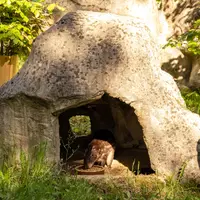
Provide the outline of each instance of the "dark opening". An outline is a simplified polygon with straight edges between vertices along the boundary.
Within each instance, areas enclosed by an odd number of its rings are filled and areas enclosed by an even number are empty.
[[[115,159],[126,166],[131,170],[135,171],[139,168],[140,173],[148,174],[153,172],[150,166],[150,161],[147,149],[143,139],[143,133],[142,128],[135,113],[133,108],[117,99],[111,97],[105,94],[102,98],[89,104],[79,107],[68,110],[59,115],[60,133],[60,155],[61,159],[65,162],[78,161],[83,160],[85,151],[88,145],[94,137],[94,133],[98,132],[98,130],[106,130],[113,133],[113,137],[116,143]]]

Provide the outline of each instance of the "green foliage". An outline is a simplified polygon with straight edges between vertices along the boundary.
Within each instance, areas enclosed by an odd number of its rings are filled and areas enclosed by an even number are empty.
[[[122,200],[128,199],[126,200],[147,200],[145,199],[152,200],[198,200],[200,197],[200,190],[196,184],[192,182],[188,182],[184,184],[180,184],[182,183],[174,177],[168,177],[165,181],[165,183],[159,180],[158,177],[149,175],[150,176],[144,176],[137,175],[139,176],[131,177],[124,177],[118,181],[113,181],[112,179],[109,181],[105,182],[101,182],[95,183],[99,186],[98,187],[104,190],[106,194],[112,194],[118,197],[116,198]]]
[[[91,127],[90,118],[89,116],[85,116],[78,115],[74,116],[69,119],[70,125],[71,128],[73,133],[77,134],[79,136],[89,135],[91,132]]]
[[[22,188],[26,189],[25,185],[30,185],[37,177],[37,181],[38,181],[43,177],[49,177],[51,168],[48,164],[47,166],[47,162],[45,159],[46,148],[46,144],[42,144],[35,148],[35,153],[31,158],[26,156],[25,152],[21,152],[20,157],[20,162],[18,165],[17,163],[13,164],[8,164],[6,161],[3,165],[0,170],[0,199],[19,199],[17,198],[17,194],[21,189],[20,190],[21,186]],[[24,192],[26,191],[21,190]]]
[[[200,55],[200,19],[196,21],[195,22],[192,28],[193,29],[191,29],[178,37],[177,39],[173,39],[173,38],[169,40],[166,46],[177,47],[187,52],[191,53],[195,55]]]
[[[181,184],[181,182],[172,176],[170,177],[168,177],[166,181],[166,186],[162,189],[165,194],[165,198],[163,199],[172,200],[183,200],[181,199],[188,200],[198,200],[200,197],[200,191],[196,183],[192,182],[187,182],[183,184]]]
[[[197,89],[194,91],[193,91],[189,89],[185,89],[181,91],[182,97],[184,98],[187,108],[193,112],[198,113],[196,114],[200,114],[200,90],[198,89]]]
[[[50,4],[49,6],[45,5],[43,0],[32,1],[28,0],[0,0],[0,54],[9,56],[14,55],[26,56],[29,54],[33,40],[49,25],[48,20],[50,17],[54,8],[56,7],[62,9],[55,4]]]
[[[10,165],[8,166],[6,162],[0,169],[0,200],[28,200],[32,199],[43,200],[48,200],[69,199],[76,200],[74,199],[88,200],[92,199],[96,200],[101,199],[111,199],[108,195],[98,191],[99,190],[95,186],[88,183],[88,181],[81,179],[77,179],[77,177],[66,174],[61,173],[61,171],[56,170],[53,166],[49,164],[45,158],[46,148],[46,144],[42,144],[36,148],[35,154],[31,157],[29,157],[23,152],[21,152],[20,160],[20,164]],[[113,195],[114,197],[117,195]]]

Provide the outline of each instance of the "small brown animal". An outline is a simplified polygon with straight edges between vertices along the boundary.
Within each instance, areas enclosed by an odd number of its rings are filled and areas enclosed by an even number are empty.
[[[86,151],[84,162],[85,169],[87,169],[92,168],[92,167],[95,163],[102,166],[105,166],[105,164],[109,167],[111,167],[113,159],[114,159],[115,148],[113,144],[112,144],[107,141],[102,140],[98,139],[93,139],[88,146],[88,148]]]

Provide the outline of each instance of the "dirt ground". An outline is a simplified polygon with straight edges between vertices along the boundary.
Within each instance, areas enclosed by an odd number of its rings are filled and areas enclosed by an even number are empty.
[[[148,175],[144,174],[136,174],[140,172],[132,172],[129,168],[125,166],[117,160],[113,160],[113,162],[111,168],[109,168],[105,166],[104,169],[104,174],[102,175],[76,175],[78,174],[73,172],[75,167],[83,164],[83,160],[75,160],[77,161],[73,161],[70,163],[70,167],[68,165],[68,169],[70,168],[70,170],[71,174],[75,174],[77,179],[78,178],[83,178],[87,180],[92,184],[94,184],[99,187],[102,188],[113,185],[121,187],[127,189],[125,190],[130,189],[130,191],[132,187],[136,188],[140,188],[140,185],[145,184],[149,188],[153,187],[153,185],[161,184],[165,184],[165,182],[163,178],[162,177],[158,177],[155,173],[152,173]]]
[[[106,165],[104,168],[104,174],[98,175],[77,175],[76,171],[75,173],[75,168],[80,165],[83,165],[83,159],[79,160],[70,161],[67,166],[65,166],[66,171],[70,171],[71,174],[76,174],[77,176],[77,177],[89,179],[96,179],[108,177],[118,178],[121,177],[129,177],[134,176],[138,173],[141,173],[138,171],[132,171],[127,167],[121,163],[117,160],[114,159],[112,164],[111,168],[108,168]]]

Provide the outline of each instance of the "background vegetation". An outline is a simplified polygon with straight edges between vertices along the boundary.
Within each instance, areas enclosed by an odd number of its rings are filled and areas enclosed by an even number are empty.
[[[185,89],[181,91],[182,95],[183,99],[184,98],[187,108],[193,112],[199,114],[200,116],[200,90],[198,89],[197,89],[193,91],[190,89]]]
[[[192,56],[199,56],[200,54],[200,19],[199,19],[195,21],[191,29],[183,34],[176,38],[170,38],[168,42],[164,48],[168,46],[174,47],[178,48],[185,53],[189,54]],[[182,95],[186,103],[188,109],[195,113],[200,114],[200,91],[198,88],[194,90],[188,88],[181,91]]]
[[[32,1],[28,0],[0,0],[0,55],[8,56],[17,55],[24,61],[26,59],[30,52],[31,47],[34,39],[50,25],[51,23],[50,19],[54,8],[60,9],[64,9],[55,4],[46,5],[43,0],[36,0]]]
[[[91,125],[90,118],[89,116],[79,115],[75,115],[77,116],[72,116],[69,120],[70,126],[72,130],[72,132],[79,136],[82,136],[91,134]]]
[[[181,35],[177,38],[171,38],[166,46],[176,47],[187,53],[189,53],[193,55],[200,55],[200,19],[199,19],[195,21],[192,28],[188,31]]]

